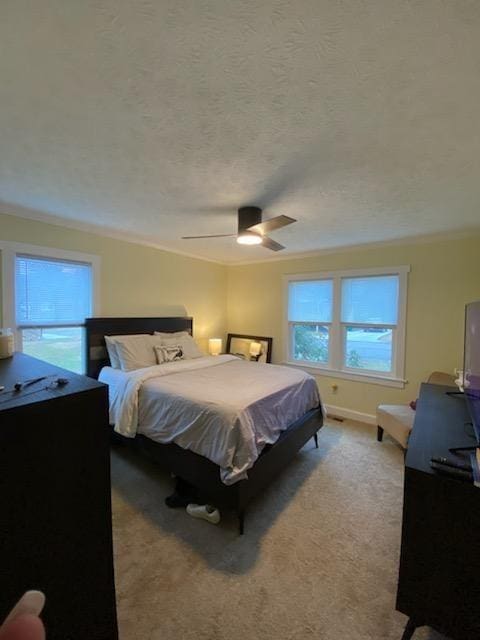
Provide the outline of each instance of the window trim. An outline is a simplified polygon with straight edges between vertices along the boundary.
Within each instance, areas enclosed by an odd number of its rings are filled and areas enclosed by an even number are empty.
[[[13,328],[15,339],[16,349],[21,350],[22,345],[21,332],[26,326],[17,326],[15,315],[16,302],[15,281],[15,260],[17,255],[27,255],[40,258],[48,258],[60,261],[84,263],[91,265],[92,271],[92,315],[100,316],[100,280],[101,258],[97,255],[49,247],[0,240],[0,246],[2,269],[2,302],[3,326]],[[65,327],[68,323],[57,326]],[[38,324],[34,328],[40,328]],[[47,328],[52,328],[49,324]]]
[[[284,301],[283,299],[284,312],[283,337],[282,343],[283,349],[283,364],[300,368],[312,374],[401,388],[406,385],[405,372],[406,325],[408,274],[410,270],[410,265],[395,266],[360,269],[327,271],[298,274],[287,274],[283,276]],[[347,367],[341,368],[333,366],[332,362],[341,365],[342,361],[344,332],[346,327],[356,323],[342,323],[340,314],[341,308],[341,282],[343,278],[354,277],[383,276],[397,275],[399,279],[398,322],[395,326],[394,337],[392,341],[393,357],[393,372],[384,374],[381,372],[369,370],[358,371]],[[290,323],[288,318],[289,286],[290,282],[333,279],[333,301],[332,320],[330,326],[329,365],[295,361],[290,357],[292,340]],[[381,325],[391,329],[391,325]],[[319,322],[315,324],[325,324]]]

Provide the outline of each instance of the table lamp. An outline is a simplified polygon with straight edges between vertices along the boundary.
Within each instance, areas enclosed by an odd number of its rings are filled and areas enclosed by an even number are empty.
[[[262,344],[259,342],[253,341],[250,343],[249,352],[252,360],[253,359],[258,360],[258,359],[261,354],[262,348]]]
[[[210,355],[217,356],[221,353],[222,349],[222,340],[219,338],[210,338],[208,342],[208,348]]]
[[[8,358],[13,356],[14,350],[14,336],[12,330],[4,328],[0,328],[0,358]]]

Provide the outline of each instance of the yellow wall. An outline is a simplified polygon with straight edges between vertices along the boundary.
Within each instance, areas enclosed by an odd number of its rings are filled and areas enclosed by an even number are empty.
[[[480,299],[480,234],[468,238],[426,243],[416,243],[343,251],[311,257],[231,267],[228,272],[228,326],[230,332],[273,336],[273,361],[282,361],[283,301],[282,275],[329,270],[405,265],[411,265],[408,290],[406,360],[406,377],[409,383],[402,389],[317,376],[324,403],[374,415],[377,403],[405,403],[416,397],[419,384],[433,370],[453,371],[455,367],[461,367],[463,356],[463,323],[465,302]],[[330,384],[338,383],[338,391],[333,393]]]
[[[480,298],[480,234],[468,238],[343,251],[310,257],[232,267],[227,267],[136,244],[58,226],[0,214],[0,240],[12,241],[94,254],[101,256],[101,314],[106,315],[176,315],[183,306],[194,318],[195,336],[205,348],[205,338],[216,336],[225,338],[226,331],[274,337],[273,359],[276,363],[282,361],[283,299],[282,274],[303,273],[327,270],[402,265],[410,265],[407,318],[406,375],[409,382],[403,390],[376,385],[317,376],[325,403],[373,415],[378,402],[396,403],[408,401],[416,397],[419,383],[433,370],[451,371],[462,364],[464,303]],[[335,395],[330,386],[333,381],[339,386]]]
[[[224,266],[152,248],[63,227],[6,215],[0,213],[0,240],[17,242],[95,254],[101,257],[101,314],[107,316],[149,316],[178,315],[181,308],[185,306],[187,314],[194,317],[194,333],[202,347],[202,338],[224,335],[227,327],[226,314],[226,290],[227,274]]]

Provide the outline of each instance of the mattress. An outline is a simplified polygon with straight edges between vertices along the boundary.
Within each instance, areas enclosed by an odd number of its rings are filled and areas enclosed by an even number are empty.
[[[207,458],[219,466],[221,481],[228,485],[245,478],[266,444],[273,444],[287,427],[307,412],[321,404],[315,378],[300,370],[276,365],[248,362],[229,355],[178,361],[129,372],[124,372],[107,367],[102,369],[99,379],[109,385],[110,419],[116,431],[129,438],[141,433],[156,442],[164,444],[172,442]]]

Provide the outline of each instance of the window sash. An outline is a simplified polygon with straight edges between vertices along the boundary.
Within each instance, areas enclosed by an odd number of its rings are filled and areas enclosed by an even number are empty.
[[[396,372],[397,356],[397,344],[396,325],[373,325],[346,323],[342,323],[341,360],[339,370],[351,373],[359,373],[376,375],[383,374],[387,376],[391,376]],[[347,350],[346,346],[347,342],[347,327],[372,328],[378,328],[392,331],[391,352],[391,366],[390,370],[371,369],[360,367],[351,367],[346,364],[347,356]]]
[[[391,329],[396,329],[398,325],[398,321],[396,324],[384,324],[365,322],[367,323],[351,322],[340,322],[339,324],[343,327],[350,327],[367,328],[386,329],[384,330]]]
[[[55,326],[49,325],[44,325],[40,326],[38,325],[26,327],[27,326],[17,326],[16,337],[16,349],[24,353],[23,332],[32,329],[54,329],[77,328],[81,329],[81,342],[79,346],[80,349],[79,356],[80,354],[81,370],[76,373],[86,374],[86,347],[85,349],[86,342],[85,323],[74,325],[70,324],[56,325]],[[51,363],[55,366],[66,368],[67,370],[71,370],[65,363],[59,362]],[[36,354],[31,354],[36,357],[40,357]]]
[[[332,346],[331,337],[332,323],[312,321],[289,321],[289,359],[298,364],[303,364],[323,368],[328,368],[331,366],[332,354]],[[295,357],[295,350],[294,329],[296,325],[311,326],[315,327],[318,326],[326,327],[328,331],[328,359],[326,362],[311,360],[302,360]]]
[[[15,340],[16,350],[22,351],[23,341],[22,336],[22,332],[26,330],[33,329],[52,329],[59,328],[57,329],[68,328],[83,328],[86,326],[85,323],[78,323],[74,324],[68,323],[64,323],[60,324],[52,324],[54,325],[46,324],[19,324],[15,325],[14,329],[15,335]]]
[[[17,323],[16,328],[20,330],[26,329],[61,328],[67,328],[84,327],[86,323],[76,322],[72,323],[68,322],[52,323]]]
[[[327,369],[334,369],[351,373],[378,374],[392,375],[396,371],[397,355],[396,325],[382,325],[351,323],[341,323],[340,329],[341,339],[339,345],[335,343],[332,338],[333,330],[333,323],[309,322],[304,321],[300,322],[294,321],[289,321],[289,347],[288,351],[289,355],[289,360],[295,363],[310,366]],[[377,328],[392,331],[392,344],[391,361],[392,365],[390,370],[371,369],[360,367],[350,367],[345,363],[347,356],[346,343],[347,327],[357,327],[362,328]],[[295,357],[294,327],[298,325],[317,326],[325,326],[328,330],[329,343],[328,346],[328,360],[324,362],[312,360],[302,360]]]

